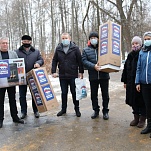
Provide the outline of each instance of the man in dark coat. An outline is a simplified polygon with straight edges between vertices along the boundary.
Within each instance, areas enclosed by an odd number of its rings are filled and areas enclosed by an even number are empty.
[[[137,36],[134,36],[132,40],[132,50],[128,55],[128,56],[124,65],[123,74],[122,72],[121,82],[124,82],[124,88],[126,88],[126,104],[127,104],[132,107],[134,116],[134,121],[133,119],[130,123],[130,126],[136,126],[140,128],[144,127],[146,118],[146,113],[145,104],[143,100],[142,92],[138,92],[136,89],[135,80],[136,74],[137,64],[139,53],[140,49],[141,51],[142,42],[141,38]]]
[[[90,43],[87,47],[83,49],[82,59],[84,66],[84,67],[88,69],[91,92],[91,95],[92,105],[94,112],[91,117],[93,119],[94,119],[99,116],[100,107],[98,104],[98,93],[99,85],[101,88],[102,95],[103,103],[102,101],[103,108],[102,110],[103,114],[103,118],[104,120],[108,120],[109,118],[108,112],[109,112],[108,106],[109,102],[109,77],[109,73],[107,73],[100,71],[100,68],[97,63],[98,61],[98,33],[94,32],[91,32],[89,35],[89,39]]]
[[[31,47],[32,39],[29,35],[25,35],[23,36],[22,37],[22,46],[17,50],[16,51],[17,54],[19,58],[24,58],[25,63],[25,67],[26,73],[33,69],[34,68],[38,68],[44,64],[43,58],[41,56],[40,51],[36,49],[32,46]],[[21,109],[21,115],[22,113],[21,118],[24,119],[27,115],[27,103],[26,99],[27,89],[27,85],[20,85],[19,88],[20,101]],[[39,118],[39,113],[33,98],[32,96],[32,103],[33,111],[35,115],[36,118]]]
[[[66,113],[67,107],[67,102],[68,86],[70,86],[70,89],[72,96],[74,107],[76,114],[77,117],[80,117],[81,115],[79,108],[79,100],[76,100],[75,82],[75,78],[77,78],[78,76],[78,70],[79,72],[79,77],[81,78],[83,78],[84,68],[83,70],[83,65],[81,59],[81,54],[78,46],[76,46],[72,41],[71,43],[71,38],[69,34],[67,33],[63,33],[61,36],[62,41],[56,48],[54,56],[52,62],[52,70],[51,70],[53,78],[57,77],[56,69],[58,65],[59,71],[59,77],[62,94],[61,93],[62,101],[62,107],[61,111],[57,114],[57,116],[61,116]]]

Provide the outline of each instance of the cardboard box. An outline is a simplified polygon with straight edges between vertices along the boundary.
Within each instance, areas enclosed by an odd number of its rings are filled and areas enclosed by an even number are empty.
[[[106,72],[116,72],[120,70],[121,62],[121,26],[117,24],[110,21],[108,21],[108,22],[104,24],[99,27],[99,41],[98,64],[100,65],[101,71]]]
[[[8,59],[0,60],[0,88],[9,87],[19,85],[26,85],[26,76],[25,69],[24,58],[19,58],[15,59]]]
[[[41,68],[34,69],[27,73],[27,79],[29,86],[30,89],[35,102],[39,112],[44,112],[50,110],[55,107],[57,107],[59,105],[58,103],[55,95],[50,81],[46,71],[45,67],[41,67]]]

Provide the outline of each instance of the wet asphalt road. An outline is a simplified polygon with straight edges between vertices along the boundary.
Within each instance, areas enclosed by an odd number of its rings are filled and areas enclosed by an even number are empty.
[[[20,124],[14,124],[10,116],[9,110],[9,106],[7,96],[5,103],[5,116],[4,125],[2,129],[0,129],[0,151],[151,151],[151,139],[149,138],[149,134],[143,135],[139,134],[142,129],[135,127],[130,127],[129,124],[133,117],[132,112],[130,107],[126,105],[124,101],[125,97],[125,91],[123,85],[120,81],[121,72],[116,73],[111,73],[110,88],[110,102],[109,106],[110,112],[109,111],[110,119],[106,121],[103,120],[101,111],[99,118],[95,119],[90,118],[93,111],[91,105],[89,84],[87,79],[88,97],[80,101],[80,108],[82,116],[77,118],[75,115],[74,108],[72,103],[71,94],[69,94],[68,107],[66,115],[59,117],[55,116],[60,109],[60,106],[53,110],[42,113],[39,119],[34,118],[31,105],[31,101],[30,93],[28,93],[28,115],[26,119],[24,125]],[[59,104],[61,105],[60,92],[59,84],[57,79],[51,79]],[[18,100],[18,90],[17,93],[17,103],[19,114],[20,116],[20,108]],[[101,104],[101,94],[99,94],[100,106]]]

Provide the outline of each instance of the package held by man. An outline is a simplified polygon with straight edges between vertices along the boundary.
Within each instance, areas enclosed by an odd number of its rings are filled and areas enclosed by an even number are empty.
[[[99,27],[99,40],[98,59],[98,63],[100,66],[101,71],[106,72],[116,72],[120,70],[121,62],[121,26],[113,22],[109,21]]]
[[[49,110],[53,108],[58,106],[59,105],[58,103],[52,87],[51,83],[47,74],[45,67],[39,67],[41,68],[34,69],[28,72],[27,75],[27,80],[35,102],[39,112],[44,112]]]

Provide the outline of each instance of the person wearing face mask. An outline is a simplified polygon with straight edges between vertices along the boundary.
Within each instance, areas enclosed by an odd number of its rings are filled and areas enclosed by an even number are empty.
[[[16,51],[17,54],[19,58],[24,58],[25,64],[25,69],[26,73],[33,69],[34,68],[38,68],[44,64],[44,61],[42,57],[41,56],[40,51],[36,49],[31,45],[32,41],[32,38],[28,35],[23,35],[21,39],[22,41],[22,46],[17,50]],[[27,90],[27,85],[20,85],[19,88],[19,92],[20,98],[19,96],[20,101],[21,111],[21,119],[24,119],[27,115],[27,102],[26,98]],[[32,96],[32,105],[34,114],[36,118],[39,118],[39,113],[33,98]]]
[[[61,116],[66,113],[67,107],[67,100],[68,90],[68,86],[70,86],[70,89],[72,96],[75,112],[77,117],[80,117],[81,115],[79,108],[79,100],[76,100],[75,82],[75,78],[77,78],[79,72],[79,78],[83,78],[84,68],[83,70],[83,65],[81,59],[81,53],[78,46],[74,45],[76,44],[72,42],[71,39],[70,35],[67,33],[63,33],[61,36],[61,38],[62,42],[58,44],[58,45],[56,48],[55,53],[53,57],[52,64],[52,70],[51,68],[52,75],[55,79],[57,76],[56,69],[58,65],[59,71],[59,77],[61,89],[62,95],[61,93],[62,103],[62,108],[60,112],[58,112],[57,116]]]
[[[100,107],[98,103],[98,92],[99,86],[100,86],[102,94],[102,98],[103,102],[102,103],[103,107],[102,111],[104,120],[108,120],[109,118],[108,112],[109,112],[108,106],[109,102],[109,82],[110,76],[109,78],[109,73],[107,73],[100,71],[100,68],[97,63],[98,61],[98,39],[99,37],[97,32],[91,32],[89,35],[89,41],[88,46],[83,49],[82,58],[83,64],[86,69],[88,69],[89,78],[90,84],[91,93],[92,107],[94,111],[94,112],[91,117],[93,119],[97,118],[99,115]]]
[[[145,129],[141,131],[141,134],[146,134],[151,132],[151,31],[147,32],[145,32],[143,36],[144,42],[144,44],[142,50],[140,51],[137,65],[136,78],[135,82],[137,91],[142,93],[146,108],[147,125]]]
[[[136,126],[139,128],[140,128],[144,127],[146,119],[146,113],[145,104],[143,99],[142,92],[138,92],[136,89],[135,80],[137,64],[139,53],[142,47],[142,41],[140,37],[136,36],[132,38],[131,44],[132,48],[131,49],[130,53],[129,53],[124,65],[124,67],[121,78],[121,82],[125,83],[124,84],[124,88],[126,89],[126,101],[125,99],[126,104],[127,104],[132,107],[134,118],[130,123],[130,126]]]

